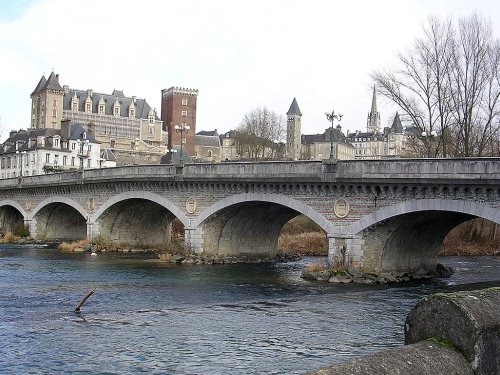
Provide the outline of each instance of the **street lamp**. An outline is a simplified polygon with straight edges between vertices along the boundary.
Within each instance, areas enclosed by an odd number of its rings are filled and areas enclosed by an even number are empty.
[[[89,141],[87,138],[87,134],[85,131],[81,133],[80,137],[77,141],[78,149],[79,151],[78,156],[80,160],[80,171],[83,172],[84,170],[84,158],[88,155],[84,155],[84,150],[85,148],[88,154],[88,149]]]
[[[343,116],[344,115],[340,113],[336,114],[335,113],[333,109],[331,113],[326,112],[325,114],[326,116],[328,121],[331,122],[330,147],[330,153],[329,160],[332,161],[334,160],[334,153],[333,148],[334,150],[333,143],[334,121],[336,120],[340,122]]]
[[[183,161],[183,138],[184,140],[183,134],[188,132],[190,130],[190,126],[188,125],[182,124],[179,126],[180,125],[175,125],[175,131],[178,133],[180,133],[180,160],[179,162],[182,167]]]
[[[424,139],[426,138],[429,139],[425,142],[427,142],[428,152],[428,158],[431,158],[432,146],[433,139],[437,136],[436,130],[435,132],[434,130],[429,133],[428,133],[425,131],[422,132],[421,135]]]

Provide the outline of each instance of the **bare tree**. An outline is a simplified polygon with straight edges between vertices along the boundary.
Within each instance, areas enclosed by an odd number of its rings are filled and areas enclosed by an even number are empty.
[[[472,156],[493,155],[498,148],[499,125],[499,91],[500,43],[493,39],[491,25],[475,14],[468,18],[460,20],[456,30],[450,20],[443,22],[436,18],[430,18],[427,25],[423,28],[424,36],[416,40],[412,48],[406,54],[398,53],[400,68],[396,70],[376,71],[371,75],[375,82],[379,93],[393,101],[402,111],[402,119],[416,127],[412,149],[424,155],[426,148],[435,156]],[[430,134],[435,130],[438,136],[435,143],[431,137],[418,137],[424,131]],[[425,146],[419,149],[418,144]]]
[[[272,159],[276,158],[279,148],[279,144],[284,138],[286,126],[285,121],[283,116],[279,115],[265,107],[259,107],[246,114],[237,130],[236,136],[238,143],[239,151],[240,155],[248,155],[248,157],[255,160],[260,159]]]

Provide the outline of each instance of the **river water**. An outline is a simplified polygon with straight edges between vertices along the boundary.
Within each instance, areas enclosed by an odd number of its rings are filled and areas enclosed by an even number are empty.
[[[160,263],[147,254],[116,254],[63,253],[45,247],[1,245],[0,253],[0,374],[128,374],[133,373],[168,374],[293,374],[315,369],[359,355],[403,344],[403,322],[411,307],[425,295],[439,291],[454,291],[480,282],[482,287],[500,285],[500,257],[447,257],[440,260],[444,265],[455,267],[456,272],[451,278],[403,285],[385,286],[334,285],[303,280],[299,277],[303,264],[318,260],[306,259],[293,263],[269,265],[201,265],[183,266]],[[86,293],[94,287],[98,289],[85,304],[79,316],[72,311]]]

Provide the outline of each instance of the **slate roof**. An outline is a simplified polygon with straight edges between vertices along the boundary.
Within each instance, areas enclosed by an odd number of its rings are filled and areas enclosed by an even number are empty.
[[[195,145],[199,146],[210,147],[220,147],[221,145],[219,136],[212,136],[195,134]]]
[[[212,136],[216,136],[218,137],[219,135],[217,131],[217,129],[216,129],[212,131],[200,131],[195,135]]]
[[[30,94],[33,95],[40,91],[47,81],[44,75],[43,75],[36,87],[35,90]]]
[[[298,114],[296,115],[302,116],[302,114],[300,110],[295,97],[294,98],[291,104],[290,108],[286,114],[288,115],[291,114]]]
[[[12,132],[8,139],[3,144],[0,153],[7,154],[15,153],[17,151],[26,151],[41,148],[41,146],[37,144],[37,137],[43,136],[50,142],[43,148],[50,148],[51,146],[50,139],[56,135],[61,136],[61,129],[43,128],[41,129],[25,130],[21,130],[16,133]],[[84,130],[81,124],[71,123],[71,134],[68,140],[75,140],[79,139],[81,134]],[[91,134],[87,133],[87,138],[90,142],[95,144],[98,143]],[[18,142],[19,146],[16,151],[16,143]],[[32,142],[28,142],[31,138]],[[62,137],[60,138],[64,139],[66,138]]]
[[[105,105],[105,115],[113,115],[113,107],[117,100],[120,105],[120,117],[129,117],[129,109],[133,101],[133,98],[127,97],[124,96],[123,91],[114,90],[112,94],[92,93],[92,113],[98,113],[98,108],[101,97],[104,101]],[[76,94],[78,101],[78,110],[81,112],[85,112],[85,102],[88,96],[87,90],[68,89],[70,90],[64,94],[63,101],[63,110],[72,110],[71,103],[73,98]],[[147,119],[152,108],[150,106],[145,99],[140,99],[136,98],[134,105],[135,105],[135,119]],[[155,114],[155,120],[160,120],[156,113]]]
[[[117,160],[116,156],[115,155],[111,149],[107,148],[103,150],[102,149],[100,157],[105,160],[108,161],[112,161],[116,162]]]
[[[323,143],[327,142],[331,142],[333,136],[333,141],[339,143],[346,143],[346,137],[339,128],[334,128],[332,133],[332,128],[327,128],[323,134],[301,135],[301,143],[304,144]]]

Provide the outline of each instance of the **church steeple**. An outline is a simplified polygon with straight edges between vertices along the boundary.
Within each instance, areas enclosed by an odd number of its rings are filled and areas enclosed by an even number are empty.
[[[372,101],[371,110],[368,115],[367,122],[367,131],[368,133],[372,133],[379,132],[380,130],[380,114],[377,109],[376,97],[376,93],[375,86],[373,88],[373,94]]]
[[[294,98],[291,104],[290,108],[287,113],[287,131],[286,154],[288,159],[295,160],[299,160],[301,152],[301,118],[302,114],[299,108],[296,98]]]

